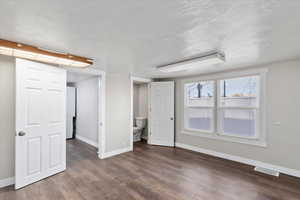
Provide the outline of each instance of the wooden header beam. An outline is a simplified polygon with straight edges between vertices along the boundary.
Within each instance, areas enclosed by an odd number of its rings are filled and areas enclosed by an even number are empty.
[[[0,39],[0,46],[14,49],[26,51],[34,53],[39,54],[56,57],[58,58],[62,58],[70,60],[82,62],[87,64],[91,65],[93,64],[93,60],[92,59],[74,55],[70,54],[57,53],[55,52],[49,51],[36,47],[20,43],[10,41],[6,40]]]

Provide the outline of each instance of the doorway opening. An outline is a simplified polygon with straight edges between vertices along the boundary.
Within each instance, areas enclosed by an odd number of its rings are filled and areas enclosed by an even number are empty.
[[[67,86],[66,109],[66,129],[67,151],[67,156],[77,156],[72,154],[72,149],[77,148],[88,147],[84,150],[96,152],[101,159],[104,148],[104,118],[105,114],[104,99],[105,74],[103,72],[89,73],[78,71],[67,71]]]
[[[150,138],[149,135],[150,131],[150,127],[148,125],[150,120],[149,116],[150,103],[149,99],[150,89],[150,85],[151,79],[147,79],[135,77],[131,77],[131,109],[132,107],[131,114],[131,133],[130,138],[132,151],[134,142],[135,144],[148,143]]]

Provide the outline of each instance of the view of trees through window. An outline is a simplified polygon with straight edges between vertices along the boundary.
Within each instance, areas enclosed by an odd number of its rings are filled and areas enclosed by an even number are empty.
[[[202,81],[200,82],[188,83],[186,86],[187,98],[187,102],[186,102],[189,106],[196,107],[210,107],[214,106],[214,81]]]
[[[189,98],[195,98],[208,97],[212,97],[213,95],[213,84],[211,84],[211,81],[201,81],[203,82],[198,82],[189,84],[188,87],[188,92]]]

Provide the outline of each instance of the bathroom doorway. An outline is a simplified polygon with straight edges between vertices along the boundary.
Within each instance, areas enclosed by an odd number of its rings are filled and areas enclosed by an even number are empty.
[[[147,144],[149,139],[148,135],[150,131],[149,128],[148,124],[150,119],[149,118],[149,111],[150,107],[149,102],[149,95],[151,79],[147,79],[135,77],[131,77],[131,109],[132,107],[131,114],[131,136],[130,134],[131,147],[133,150],[133,144],[138,142],[139,143],[143,143]]]

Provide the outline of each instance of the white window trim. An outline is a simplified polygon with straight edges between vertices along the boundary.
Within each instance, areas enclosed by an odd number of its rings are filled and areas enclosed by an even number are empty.
[[[263,147],[267,147],[266,121],[266,75],[269,69],[265,68],[260,68],[262,69],[248,70],[237,71],[231,72],[219,73],[214,75],[202,76],[199,78],[191,80],[182,81],[184,93],[183,98],[184,98],[183,113],[182,128],[181,133],[183,134],[201,137],[212,139],[225,141],[244,144],[253,145]],[[219,125],[218,116],[218,111],[219,107],[214,107],[215,113],[213,118],[215,126],[214,128],[215,132],[197,130],[189,129],[185,128],[185,100],[186,102],[185,95],[186,95],[185,90],[185,84],[194,82],[198,82],[212,80],[216,80],[215,87],[215,95],[214,97],[216,101],[219,101],[217,96],[219,80],[223,79],[243,77],[244,76],[250,76],[253,75],[260,75],[260,90],[259,88],[260,97],[259,101],[260,105],[258,120],[259,125],[259,133],[258,137],[254,138],[241,137],[234,135],[222,134],[218,129]]]

